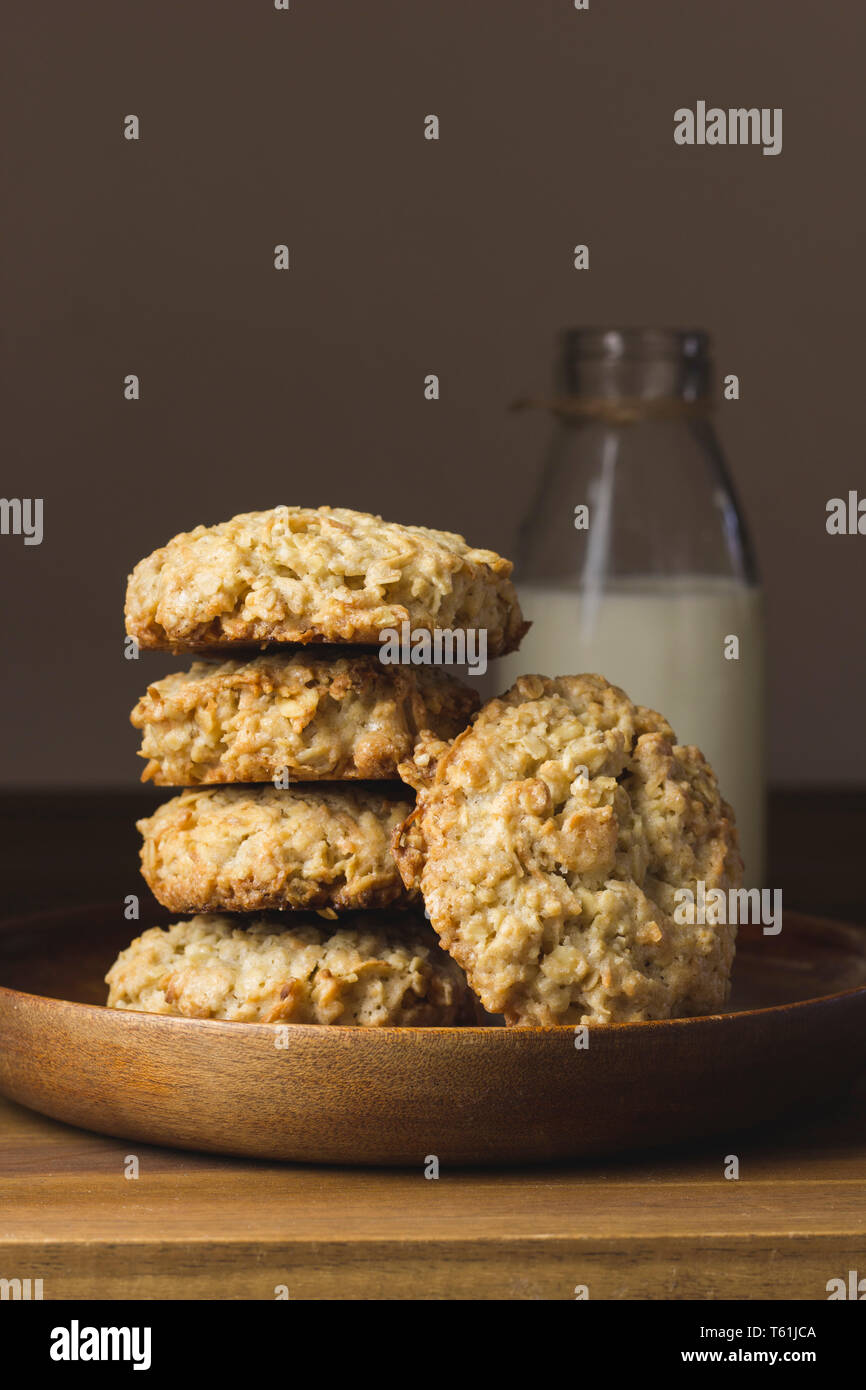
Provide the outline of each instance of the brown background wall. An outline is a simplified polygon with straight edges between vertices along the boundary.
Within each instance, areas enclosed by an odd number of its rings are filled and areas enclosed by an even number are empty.
[[[864,780],[863,537],[827,537],[825,502],[865,482],[862,458],[862,183],[855,140],[862,116],[862,7],[808,0],[608,0],[578,14],[567,0],[364,0],[295,0],[280,14],[265,0],[153,0],[147,5],[49,3],[13,7],[2,88],[6,159],[4,495],[45,497],[45,542],[38,548],[0,537],[4,654],[2,779],[5,784],[131,784],[137,774],[126,713],[143,686],[171,667],[171,659],[122,660],[124,576],[138,558],[181,529],[282,502],[342,504],[466,532],[475,543],[509,550],[549,428],[541,417],[507,415],[513,396],[548,386],[554,333],[565,323],[657,323],[707,327],[715,333],[719,371],[739,373],[743,398],[720,409],[719,427],[756,540],[769,598],[773,779],[798,783]],[[767,159],[756,149],[680,149],[672,143],[673,111],[702,97],[719,104],[784,107],[784,153]],[[572,270],[571,247],[590,244],[590,273]],[[423,401],[423,375],[440,373],[442,400]],[[293,269],[273,271],[273,245],[289,243]],[[142,400],[122,400],[125,373],[141,375]],[[126,113],[141,117],[140,142],[121,138]],[[421,138],[428,111],[442,120],[438,144]]]

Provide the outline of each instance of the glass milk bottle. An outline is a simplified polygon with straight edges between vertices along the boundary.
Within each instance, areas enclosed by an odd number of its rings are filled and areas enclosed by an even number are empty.
[[[550,451],[516,547],[514,576],[525,615],[533,624],[518,653],[497,662],[492,676],[501,691],[523,672],[551,675],[597,672],[623,688],[633,699],[663,712],[682,743],[697,744],[716,770],[722,793],[735,809],[748,886],[761,886],[764,868],[763,651],[761,597],[749,541],[711,421],[709,338],[703,332],[649,329],[579,329],[563,334],[559,394],[552,400],[521,403],[551,409],[554,422]]]

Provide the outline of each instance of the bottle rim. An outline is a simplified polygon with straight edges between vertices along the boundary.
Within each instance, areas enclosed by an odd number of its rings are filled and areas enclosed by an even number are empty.
[[[564,357],[573,361],[662,360],[697,362],[708,362],[711,348],[711,336],[706,330],[694,328],[676,328],[651,326],[635,327],[593,327],[565,328],[560,335]]]
[[[644,327],[582,327],[566,329],[560,335],[561,351],[558,374],[558,387],[565,396],[581,398],[699,401],[709,400],[713,371],[709,335],[704,329]]]

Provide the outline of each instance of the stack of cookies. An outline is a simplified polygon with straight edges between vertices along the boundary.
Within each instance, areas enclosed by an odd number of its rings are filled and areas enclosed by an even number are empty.
[[[400,827],[413,816],[413,794],[397,770],[412,761],[416,743],[444,747],[468,726],[480,703],[473,688],[441,668],[382,663],[382,633],[484,632],[491,657],[515,649],[525,629],[505,560],[452,534],[383,522],[379,517],[340,509],[284,506],[178,536],[137,565],[128,582],[125,627],[141,648],[186,654],[192,665],[151,685],[131,715],[142,735],[143,779],[181,790],[141,823],[143,875],[159,903],[187,919],[147,930],[119,956],[108,975],[110,1007],[237,1021],[369,1025],[448,1025],[475,1019],[475,999],[458,964],[442,950],[425,917],[417,884],[404,885],[390,846]]]
[[[713,1012],[727,999],[735,945],[735,901],[743,875],[733,815],[698,748],[679,745],[668,721],[598,675],[525,676],[482,709],[471,686],[430,665],[386,664],[394,632],[409,639],[408,652],[446,650],[440,637],[483,633],[491,657],[517,648],[525,627],[504,559],[454,536],[342,510],[281,507],[180,536],[139,564],[129,580],[126,630],[141,646],[206,657],[152,685],[133,712],[149,781],[183,789],[141,824],[143,874],[159,902],[185,920],[143,932],[109,970],[110,1007],[273,1024],[444,1025],[474,1021],[478,1004],[514,1027],[620,1023]]]

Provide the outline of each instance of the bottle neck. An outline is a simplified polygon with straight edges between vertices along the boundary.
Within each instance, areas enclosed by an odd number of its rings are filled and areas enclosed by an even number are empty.
[[[565,358],[560,367],[558,386],[561,397],[577,402],[614,401],[655,403],[660,413],[666,404],[672,415],[678,406],[707,406],[709,402],[709,371],[706,363],[675,357],[660,357],[640,358]]]

